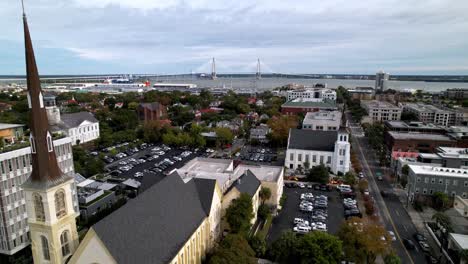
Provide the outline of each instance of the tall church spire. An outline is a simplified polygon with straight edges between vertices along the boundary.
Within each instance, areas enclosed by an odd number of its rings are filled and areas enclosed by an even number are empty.
[[[39,76],[36,64],[33,48],[26,16],[24,12],[24,5],[23,7],[23,20],[24,28],[25,50],[26,63],[27,83],[28,92],[27,93],[29,109],[30,109],[30,139],[32,159],[32,165],[33,169],[30,177],[25,184],[36,184],[50,186],[69,178],[62,173],[58,165],[53,144],[52,136],[49,130],[48,119],[47,120],[46,110],[44,106],[42,89],[41,89]]]

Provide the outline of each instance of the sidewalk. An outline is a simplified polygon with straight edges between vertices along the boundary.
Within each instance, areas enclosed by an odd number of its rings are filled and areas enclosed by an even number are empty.
[[[407,207],[407,194],[405,190],[400,188],[394,187],[393,189],[398,197],[400,201],[404,206],[405,209],[409,215],[412,221],[416,227],[419,232],[424,234],[428,237],[429,233],[426,228],[425,225],[426,222],[431,222],[432,220],[432,215],[436,212],[433,208],[426,207],[423,212],[416,211],[413,207],[411,203]]]

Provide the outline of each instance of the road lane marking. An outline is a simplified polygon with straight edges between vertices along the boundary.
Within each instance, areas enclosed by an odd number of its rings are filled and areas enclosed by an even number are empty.
[[[397,211],[399,210],[395,210],[395,213],[399,216],[400,216],[399,212]]]
[[[414,264],[414,262],[411,256],[406,248],[403,243],[398,231],[396,227],[385,203],[382,197],[383,204],[383,208],[387,214],[387,218],[395,231],[395,233],[401,245],[408,257],[411,263]],[[364,158],[363,161],[368,169],[368,172],[370,172],[372,176],[372,182],[376,185],[373,175],[372,171],[370,169],[364,154],[360,145],[359,140],[355,140],[356,144],[357,144],[362,157]],[[380,193],[375,194],[380,196]],[[379,190],[378,185],[377,188]]]
[[[408,231],[408,229],[406,225],[403,225],[404,228],[407,233]]]

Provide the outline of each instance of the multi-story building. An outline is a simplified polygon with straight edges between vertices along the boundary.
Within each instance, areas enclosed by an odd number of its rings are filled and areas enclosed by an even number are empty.
[[[22,137],[23,137],[23,129],[24,125],[20,124],[14,124],[0,123],[0,139],[4,140],[4,141],[9,143],[13,143]]]
[[[375,92],[374,88],[370,87],[356,87],[352,89],[347,89],[347,91],[352,99],[367,100],[372,100],[374,96]]]
[[[250,141],[257,141],[261,143],[267,143],[268,141],[267,135],[269,134],[271,130],[268,125],[264,124],[261,124],[260,126],[254,127],[250,129],[250,133],[249,137]]]
[[[289,101],[299,98],[310,99],[326,99],[334,101],[336,101],[336,91],[329,89],[302,89],[300,90],[293,90],[287,91],[286,97],[288,102]]]
[[[322,164],[330,168],[333,173],[337,174],[338,172],[345,173],[350,170],[350,150],[349,135],[347,131],[343,129],[336,131],[327,131],[307,130],[291,129],[289,135],[285,161],[285,167],[292,169],[304,168],[307,166],[310,168]]]
[[[304,118],[302,126],[303,129],[319,130],[326,131],[332,130],[333,131],[337,131],[340,127],[342,119],[342,113],[339,111],[320,111],[316,112],[308,112]]]
[[[0,173],[1,171],[0,192],[0,253],[10,255],[15,253],[24,248],[30,244],[29,227],[27,223],[26,200],[24,192],[20,186],[25,182],[32,170],[31,149],[28,145],[24,147],[14,150],[8,152],[0,153]],[[71,139],[67,137],[54,140],[54,146],[60,168],[65,173],[69,175],[73,175],[74,171]],[[69,205],[78,209],[78,204],[75,192],[73,194],[73,204]]]
[[[464,113],[450,109],[443,108],[432,105],[421,103],[408,103],[404,105],[404,111],[408,112],[413,113],[417,116],[419,121],[427,123],[431,123],[448,127],[449,126],[453,126],[460,125],[463,121]]]
[[[451,168],[432,166],[418,165],[408,164],[409,169],[407,189],[410,201],[414,199],[418,195],[431,195],[437,192],[445,193],[454,198],[457,194],[463,198],[468,198],[468,170],[464,169]]]
[[[380,122],[396,120],[400,120],[401,118],[402,109],[399,107],[387,102],[374,100],[368,101],[361,101],[361,106],[367,111],[368,115],[373,122]]]
[[[385,140],[387,147],[390,152],[398,151],[403,152],[413,152],[434,153],[438,147],[456,147],[458,142],[445,135],[420,133],[405,132],[387,131],[385,134]]]
[[[59,109],[56,105],[55,96],[48,95],[44,97],[44,102],[51,131],[55,133],[63,134],[71,138],[73,145],[89,142],[99,138],[100,134],[99,127],[99,122],[91,112],[82,112],[61,114]]]
[[[326,99],[308,98],[297,98],[290,101],[288,101],[281,106],[281,110],[283,114],[290,115],[295,115],[301,113],[305,114],[308,112],[314,112],[322,110],[333,111],[338,110],[338,108],[335,101],[330,100]]]
[[[382,91],[386,89],[386,83],[389,79],[389,74],[382,71],[376,73],[375,84],[375,90],[378,91]]]
[[[431,134],[445,134],[446,132],[446,128],[442,126],[438,125],[435,125],[431,123],[426,123],[415,121],[410,122],[398,121],[388,121],[384,123],[386,131],[407,132],[415,132]]]
[[[456,100],[467,99],[468,97],[468,89],[466,88],[450,88],[452,89],[448,89],[442,92],[441,93],[442,96],[449,99],[458,99]]]

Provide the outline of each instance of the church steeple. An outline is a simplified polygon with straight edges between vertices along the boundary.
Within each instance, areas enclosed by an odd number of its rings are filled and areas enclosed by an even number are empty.
[[[75,218],[79,215],[76,204],[76,188],[73,177],[63,173],[59,167],[54,148],[52,137],[49,128],[47,115],[32,44],[27,21],[23,8],[23,14],[27,83],[27,93],[30,116],[30,135],[32,170],[30,177],[21,186],[26,198],[26,207],[28,218],[28,225],[30,229],[31,247],[34,263],[63,264],[75,251],[79,242]]]
[[[62,173],[58,165],[53,144],[52,136],[49,130],[48,121],[43,99],[43,93],[40,85],[40,81],[33,48],[28,25],[26,16],[24,12],[24,5],[23,8],[23,19],[24,29],[25,49],[27,84],[28,91],[27,93],[30,112],[30,139],[32,159],[32,165],[33,169],[30,177],[27,183],[49,186],[69,178]]]

